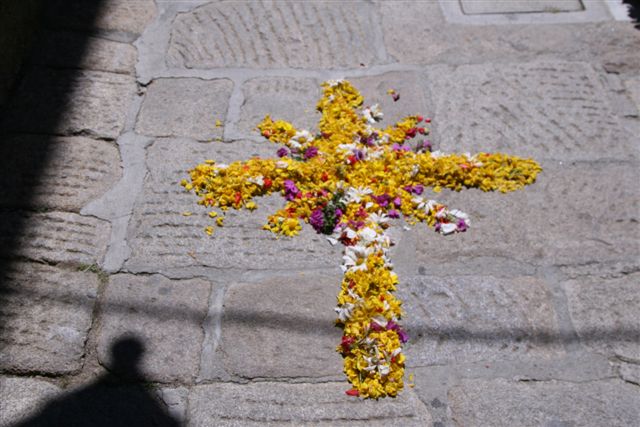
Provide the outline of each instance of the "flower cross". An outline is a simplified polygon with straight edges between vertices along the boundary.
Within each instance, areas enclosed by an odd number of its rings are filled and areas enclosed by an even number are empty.
[[[268,115],[257,127],[268,141],[282,145],[273,159],[254,158],[225,165],[208,160],[189,171],[191,181],[183,180],[182,185],[200,198],[199,204],[220,210],[208,212],[218,227],[223,225],[224,212],[230,208],[254,210],[257,206],[253,198],[279,192],[286,200],[285,206],[269,217],[264,228],[278,235],[295,236],[301,229],[301,221],[308,223],[319,233],[326,234],[329,242],[344,245],[342,270],[344,274],[336,308],[338,325],[343,328],[343,337],[337,348],[344,358],[344,372],[353,387],[346,394],[372,398],[395,396],[402,389],[405,357],[401,347],[409,338],[401,326],[401,302],[394,294],[398,280],[387,253],[392,243],[386,232],[393,219],[404,217],[409,224],[424,222],[442,234],[465,232],[470,225],[469,217],[462,212],[425,197],[425,189],[430,186],[436,194],[444,188],[459,191],[464,187],[490,191],[510,192],[534,182],[540,167],[535,161],[497,153],[449,154],[433,151],[429,140],[411,141],[430,132],[426,127],[431,120],[413,115],[383,129],[374,127],[384,116],[377,105],[363,108],[363,97],[348,81],[334,80],[323,84],[323,95],[316,108],[321,114],[318,133],[297,129],[287,121],[273,121]],[[213,234],[214,224],[205,228],[206,234]]]

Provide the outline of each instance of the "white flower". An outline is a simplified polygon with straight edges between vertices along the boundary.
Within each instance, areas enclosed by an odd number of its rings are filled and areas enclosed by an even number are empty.
[[[229,165],[221,163],[214,166],[218,169],[225,169],[229,167]]]
[[[379,121],[383,119],[383,114],[378,104],[375,104],[370,107],[364,109],[362,113],[364,118],[366,119],[369,124],[374,124]]]
[[[456,231],[457,229],[457,225],[453,223],[442,223],[440,229],[441,234],[446,235],[450,234]]]
[[[337,148],[342,151],[348,154],[351,154],[355,148],[356,150],[357,148],[357,144],[355,143],[350,143],[348,144],[339,144]]]
[[[376,224],[380,225],[385,224],[389,222],[389,217],[385,214],[379,211],[378,213],[374,213],[369,216],[370,221]]]
[[[346,197],[346,202],[349,203],[353,202],[356,203],[360,203],[361,199],[365,196],[372,193],[372,190],[366,187],[359,187],[357,188],[351,187],[347,190]]]
[[[436,151],[431,152],[431,157],[435,159],[445,156],[445,155],[446,154],[439,150],[434,150]]]
[[[275,165],[276,165],[276,168],[283,169],[284,169],[288,168],[289,164],[287,161],[281,160],[282,161],[277,161]]]
[[[366,259],[373,251],[372,249],[361,245],[355,245],[353,246],[347,246],[345,249],[345,254],[343,257],[344,262],[341,267],[344,273],[345,271],[352,270],[356,271],[360,270],[365,271],[367,270]]]
[[[379,325],[380,327],[385,328],[386,328],[388,322],[384,316],[377,315],[372,318],[372,321]]]
[[[309,143],[313,140],[313,136],[309,131],[305,130],[300,130],[302,131],[297,131],[295,135],[289,140],[289,145],[294,148],[299,149],[304,145]]]
[[[335,246],[338,242],[339,241],[335,238],[329,236],[327,237],[326,238],[332,246]]]
[[[330,79],[332,80],[328,80],[327,83],[330,87],[334,87],[344,82],[344,79]]]
[[[366,245],[368,245],[373,242],[376,241],[379,235],[378,234],[373,228],[369,227],[365,227],[358,232],[361,241]]]
[[[339,320],[342,322],[346,322],[352,315],[355,305],[351,303],[346,303],[341,306],[336,307],[335,310],[337,312]]]
[[[258,176],[247,178],[248,182],[253,183],[261,187],[264,185],[264,178],[262,175],[258,175]]]

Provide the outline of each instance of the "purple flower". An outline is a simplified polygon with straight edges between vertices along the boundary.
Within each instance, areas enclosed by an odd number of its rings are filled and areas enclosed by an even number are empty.
[[[304,158],[306,159],[310,159],[318,155],[318,148],[314,146],[311,146],[307,148],[304,153]]]
[[[387,194],[386,193],[379,196],[372,196],[373,199],[377,202],[379,206],[384,208],[384,207],[388,206],[389,203],[391,199],[391,197]]]
[[[321,232],[324,225],[324,214],[322,210],[323,209],[317,209],[312,212],[309,222],[316,231],[320,233]]]
[[[277,156],[280,157],[280,158],[285,157],[289,154],[289,152],[286,147],[281,147],[281,148],[277,150]]]
[[[284,182],[285,198],[286,200],[291,201],[295,199],[296,197],[300,192],[299,190],[293,181],[289,180],[285,180]]]
[[[382,331],[383,329],[379,324],[375,322],[371,322],[370,325],[370,329],[377,332]]]
[[[457,230],[461,232],[465,232],[468,228],[468,226],[464,219],[460,219],[457,223]]]
[[[395,151],[408,151],[411,149],[407,146],[398,144],[399,143],[394,143],[392,146],[392,150]]]
[[[363,151],[358,149],[354,149],[353,151],[353,155],[354,153],[356,159],[359,160],[359,161],[364,159],[364,153]]]
[[[402,203],[402,201],[400,197],[396,197],[393,199],[393,203],[396,207],[400,207]]]
[[[343,213],[343,211],[339,208],[338,207],[335,211],[335,216],[337,220],[338,218],[338,220],[342,217]]]
[[[422,194],[424,190],[424,186],[422,184],[418,184],[414,186],[413,186],[412,190],[414,194],[419,195],[421,195]]]
[[[388,216],[391,218],[399,218],[400,216],[398,211],[394,209],[392,209],[388,211]]]
[[[441,228],[441,223],[439,222],[435,224],[434,231],[436,232],[440,232]]]
[[[404,344],[404,343],[408,342],[409,338],[409,335],[403,330],[399,328],[396,331],[398,334],[400,342]]]

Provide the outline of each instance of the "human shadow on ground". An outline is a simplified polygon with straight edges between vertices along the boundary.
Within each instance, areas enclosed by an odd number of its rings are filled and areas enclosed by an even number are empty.
[[[634,23],[635,28],[640,30],[640,0],[623,0],[623,4],[628,4],[629,16]]]
[[[111,362],[108,367],[109,371],[91,383],[51,401],[37,413],[12,427],[27,427],[62,426],[69,427],[168,426],[180,426],[179,421],[173,418],[145,386],[148,382],[138,367],[145,350],[142,341],[136,337],[124,335],[113,343],[111,349]]]

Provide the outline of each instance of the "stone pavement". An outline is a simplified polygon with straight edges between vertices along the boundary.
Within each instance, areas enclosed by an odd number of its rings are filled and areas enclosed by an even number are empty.
[[[45,30],[4,113],[2,129],[5,186],[0,191],[2,261],[0,303],[0,425],[87,422],[91,425],[210,425],[631,426],[640,424],[640,166],[640,31],[621,18],[620,5],[597,1],[284,2],[113,0],[74,3],[47,1]],[[307,226],[297,239],[277,239],[259,227],[279,201],[271,198],[254,214],[229,212],[225,226],[210,239],[202,231],[209,218],[179,186],[187,169],[209,157],[223,162],[275,154],[253,129],[266,113],[311,128],[317,119],[314,109],[322,80],[341,77],[350,79],[370,103],[380,102],[387,122],[416,112],[433,118],[432,142],[441,151],[502,151],[539,160],[544,170],[535,184],[513,194],[446,193],[439,198],[471,215],[473,227],[465,234],[443,237],[423,227],[392,232],[398,243],[393,252],[411,341],[406,345],[408,371],[415,383],[394,400],[364,401],[346,396],[333,309],[340,281],[340,252]],[[391,87],[402,95],[395,104],[385,92]]]

